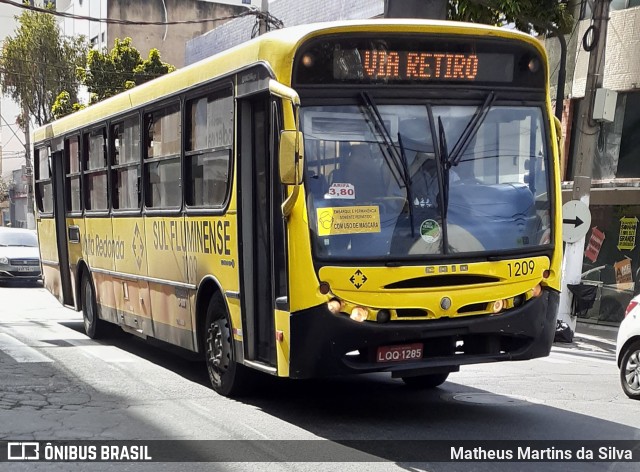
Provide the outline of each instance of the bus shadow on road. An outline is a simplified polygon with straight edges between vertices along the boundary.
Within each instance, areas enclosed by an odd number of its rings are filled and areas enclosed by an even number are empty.
[[[82,344],[87,346],[96,345],[112,346],[153,363],[177,374],[189,381],[205,386],[209,386],[209,379],[204,362],[199,355],[164,342],[153,339],[145,340],[134,335],[129,334],[114,326],[106,337],[94,340],[89,338],[72,341],[75,346]],[[61,321],[60,324],[80,333],[85,334],[84,326],[82,321]]]
[[[409,461],[402,453],[402,448],[394,447],[394,442],[423,441],[477,441],[494,440],[497,448],[501,441],[516,440],[526,446],[531,441],[596,441],[640,439],[640,430],[598,417],[558,408],[547,404],[545,398],[536,399],[525,396],[528,389],[524,384],[519,395],[500,394],[455,382],[455,373],[440,387],[428,390],[417,390],[405,386],[401,380],[391,378],[389,374],[376,373],[356,376],[303,380],[278,379],[258,373],[253,390],[248,395],[235,399],[238,406],[246,405],[258,409],[279,421],[284,421],[318,437],[352,449],[357,462],[364,455],[376,460],[390,461],[407,470],[476,471],[514,470],[514,463],[474,462],[465,467],[460,463]],[[95,343],[114,346],[178,374],[186,380],[208,387],[209,382],[204,363],[186,359],[185,352],[160,342],[149,343],[133,336],[123,333],[103,340],[87,340],[88,345]],[[604,463],[545,462],[543,470],[576,471],[603,470]],[[220,405],[215,392],[211,391],[212,401],[205,406],[213,419]],[[82,321],[64,321],[62,325],[84,334]],[[517,463],[517,470],[540,470],[540,463]],[[635,470],[636,464],[616,463],[615,470]],[[287,461],[306,462],[293,451]],[[274,429],[269,439],[291,439],[281,437]]]

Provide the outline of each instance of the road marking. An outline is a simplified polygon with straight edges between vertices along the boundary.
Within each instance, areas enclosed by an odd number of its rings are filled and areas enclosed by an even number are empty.
[[[67,342],[77,348],[83,353],[108,363],[130,363],[136,361],[136,357],[133,355],[114,346],[101,345],[97,343],[88,345],[84,342],[86,340],[70,339],[66,339]]]
[[[591,356],[582,354],[574,353],[563,353],[555,352],[554,357],[568,358],[574,361],[585,362],[591,362],[603,364],[608,365],[616,365],[615,360],[608,360],[596,358]]]
[[[551,357],[545,357],[540,359],[542,360],[542,361],[550,363],[561,364],[571,364],[575,363],[573,361],[558,359]]]
[[[16,361],[20,363],[35,363],[54,362],[52,359],[42,354],[37,350],[25,344],[13,337],[5,333],[0,333],[0,350],[10,356]]]

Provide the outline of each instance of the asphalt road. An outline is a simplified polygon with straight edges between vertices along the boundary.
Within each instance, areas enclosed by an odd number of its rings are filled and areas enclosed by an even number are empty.
[[[245,440],[233,453],[234,462],[149,463],[0,463],[1,470],[314,470],[413,470],[446,471],[469,470],[554,470],[563,471],[638,470],[638,463],[610,462],[457,462],[402,462],[396,450],[430,444],[409,441],[515,440],[520,441],[547,440],[561,450],[566,439],[590,445],[585,441],[640,440],[640,403],[628,400],[620,390],[611,333],[601,336],[578,333],[577,343],[554,346],[551,357],[531,361],[470,366],[452,375],[442,387],[427,392],[408,389],[399,381],[382,374],[309,381],[291,381],[265,378],[254,395],[235,401],[218,396],[209,387],[204,364],[179,356],[172,350],[123,334],[97,343],[83,334],[81,314],[62,307],[41,287],[0,286],[0,440]],[[192,461],[208,455],[197,451],[194,442]],[[309,458],[327,457],[331,459],[308,463]],[[258,456],[270,462],[245,462]],[[324,440],[320,442],[296,443],[291,440]]]

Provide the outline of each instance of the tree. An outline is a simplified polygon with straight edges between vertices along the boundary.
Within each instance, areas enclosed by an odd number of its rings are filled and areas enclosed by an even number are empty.
[[[9,187],[6,181],[0,176],[0,202],[4,201],[8,198],[9,194]]]
[[[78,69],[78,76],[82,82],[88,89],[91,94],[91,103],[97,102],[157,77],[173,71],[175,67],[161,61],[159,51],[152,48],[147,59],[143,61],[139,52],[132,44],[132,39],[127,37],[122,40],[116,39],[111,51],[103,51],[93,50],[89,52],[85,67]]]
[[[74,104],[68,91],[63,91],[57,96],[55,101],[52,107],[52,114],[56,120],[75,112],[81,109],[85,108],[85,105],[75,102]]]
[[[570,31],[574,21],[573,17],[567,10],[567,0],[441,0],[448,1],[448,15],[450,19],[461,21],[482,23],[502,26],[506,24],[512,23],[521,31],[530,32],[534,31],[541,34],[546,34],[558,31],[565,33]]]
[[[38,125],[46,124],[53,119],[51,108],[56,98],[63,90],[67,91],[73,101],[77,101],[78,80],[75,69],[86,62],[87,43],[84,37],[68,38],[63,37],[54,17],[50,14],[24,11],[17,19],[19,25],[14,37],[7,37],[4,43],[0,60],[0,84],[5,94],[21,105],[21,109]],[[26,133],[28,120],[23,120],[23,128]]]

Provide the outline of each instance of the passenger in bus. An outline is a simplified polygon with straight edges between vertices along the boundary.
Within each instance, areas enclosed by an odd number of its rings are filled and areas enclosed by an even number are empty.
[[[368,144],[357,144],[352,146],[349,156],[339,169],[332,174],[332,184],[337,183],[348,184],[353,186],[354,193],[354,199],[360,202],[370,202],[385,195],[386,185],[383,173],[385,166],[381,166],[379,161],[375,160]]]

